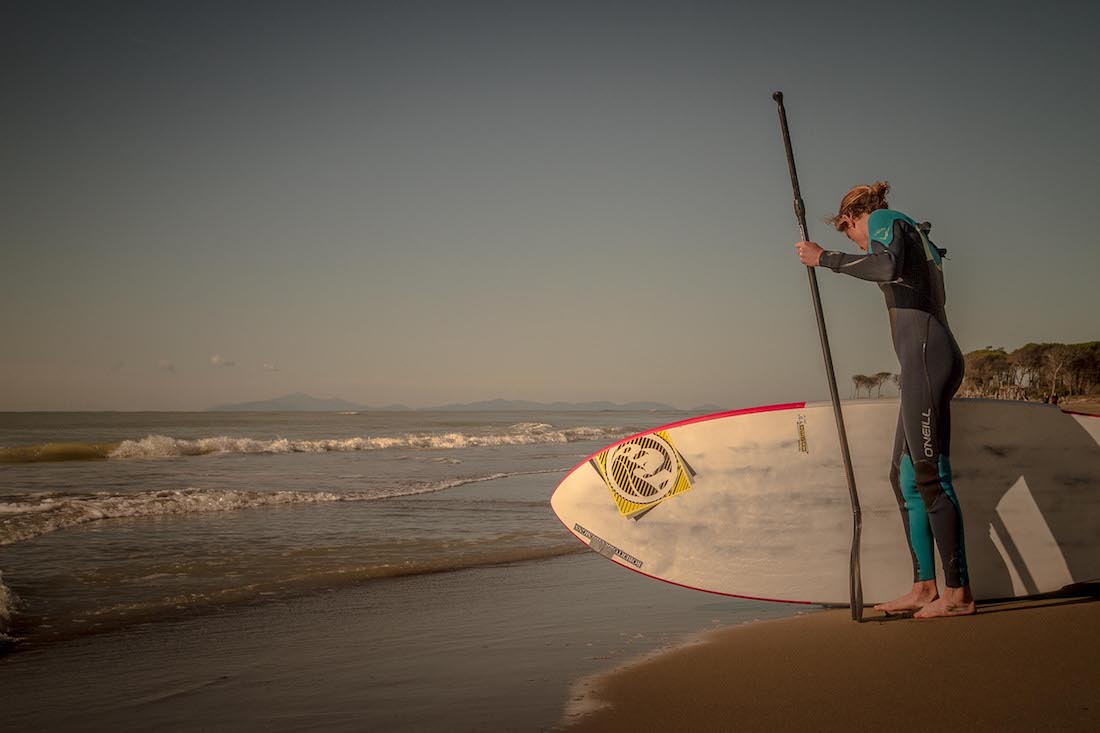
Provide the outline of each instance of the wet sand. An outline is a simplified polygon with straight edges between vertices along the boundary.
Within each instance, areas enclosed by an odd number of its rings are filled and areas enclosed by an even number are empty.
[[[854,623],[847,609],[726,629],[708,635],[704,641],[619,670],[592,683],[590,705],[606,705],[593,713],[572,715],[569,731],[726,730],[751,731],[802,730],[927,730],[939,725],[974,731],[1094,731],[1100,726],[1100,604],[1095,597],[982,605],[977,616],[926,621],[893,617],[870,611],[863,624]]]
[[[0,658],[0,731],[415,731],[419,733],[550,730],[560,719],[573,679],[605,671],[647,652],[674,647],[699,630],[791,615],[803,608],[700,594],[627,572],[593,552],[554,559],[361,583],[299,597],[265,596],[270,601],[232,605],[183,618],[152,622],[25,649]]]

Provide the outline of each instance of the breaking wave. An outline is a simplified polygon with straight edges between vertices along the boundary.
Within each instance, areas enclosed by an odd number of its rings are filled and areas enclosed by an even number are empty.
[[[0,463],[26,463],[56,461],[145,459],[209,455],[218,453],[269,454],[343,452],[401,449],[445,450],[490,446],[553,444],[600,440],[609,441],[625,436],[630,432],[620,427],[587,427],[559,428],[543,423],[519,423],[502,430],[482,433],[439,432],[423,432],[392,436],[359,436],[344,438],[307,440],[280,438],[270,439],[224,436],[190,439],[152,434],[137,440],[125,440],[115,443],[72,443],[54,442],[35,445],[0,448]]]
[[[545,469],[493,474],[370,491],[330,492],[279,491],[269,492],[188,488],[176,490],[161,490],[132,493],[38,494],[22,497],[10,497],[0,503],[0,546],[11,544],[55,531],[103,519],[181,515],[297,504],[371,501],[436,492],[465,485],[517,476],[560,473],[565,469]],[[0,651],[14,640],[6,633],[19,598],[4,584],[0,571]],[[429,569],[392,568],[379,570],[379,577],[433,571]]]
[[[469,484],[489,481],[516,476],[561,473],[562,469],[539,470],[501,473],[368,491],[334,492],[281,491],[271,492],[190,488],[129,493],[47,494],[0,502],[0,546],[21,541],[54,531],[102,519],[190,514],[296,504],[369,501],[436,492]]]

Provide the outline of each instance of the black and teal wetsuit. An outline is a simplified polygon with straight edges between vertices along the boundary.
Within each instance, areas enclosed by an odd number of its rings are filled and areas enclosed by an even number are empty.
[[[858,255],[824,251],[819,264],[835,271],[879,283],[886,299],[895,350],[901,366],[901,405],[890,474],[912,555],[915,581],[935,579],[933,537],[939,548],[948,587],[968,586],[962,515],[952,484],[950,461],[950,401],[962,382],[965,361],[946,321],[941,254],[917,223],[900,212],[885,209],[872,212],[868,220],[869,253]]]

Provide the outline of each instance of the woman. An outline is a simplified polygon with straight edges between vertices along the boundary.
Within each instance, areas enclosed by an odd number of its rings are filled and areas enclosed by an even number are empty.
[[[891,482],[900,508],[914,566],[914,583],[909,593],[874,609],[889,612],[915,611],[918,618],[974,614],[975,608],[967,574],[962,515],[952,485],[950,462],[950,401],[963,380],[964,358],[949,328],[945,313],[941,253],[927,238],[927,230],[902,213],[887,208],[888,182],[853,187],[843,198],[837,215],[828,220],[866,253],[859,255],[824,250],[813,241],[795,244],[802,264],[821,267],[878,283],[885,296],[895,350],[901,366],[901,404],[890,473]],[[933,540],[940,550],[946,588],[941,598],[936,585]]]

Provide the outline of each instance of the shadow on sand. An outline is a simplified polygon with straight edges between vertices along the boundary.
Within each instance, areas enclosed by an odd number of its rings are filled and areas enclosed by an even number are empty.
[[[977,615],[984,615],[1026,610],[1038,608],[1069,606],[1096,602],[1100,601],[1100,582],[1095,583],[1083,583],[1070,586],[1059,591],[1020,598],[990,599],[976,602]],[[868,608],[866,612],[874,615],[863,619],[863,623],[885,623],[912,619],[914,612],[898,613],[887,613],[877,612]]]

